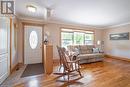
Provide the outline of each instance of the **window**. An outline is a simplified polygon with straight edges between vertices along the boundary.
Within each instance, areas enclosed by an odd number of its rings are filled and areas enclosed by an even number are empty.
[[[84,37],[84,33],[76,32],[72,33],[74,34],[74,44],[77,45],[83,45],[84,43],[84,39],[85,41]]]
[[[85,34],[85,44],[89,45],[93,45],[94,39],[94,34],[90,34],[92,33],[88,34]]]
[[[67,32],[63,32],[61,33],[62,41],[62,46],[71,45],[73,44],[73,33]]]
[[[67,47],[69,45],[93,45],[94,41],[94,32],[90,31],[79,30],[65,29],[61,29],[61,43],[62,47]]]
[[[37,47],[38,41],[38,37],[36,31],[32,31],[30,34],[29,40],[30,46],[33,50],[34,49]]]

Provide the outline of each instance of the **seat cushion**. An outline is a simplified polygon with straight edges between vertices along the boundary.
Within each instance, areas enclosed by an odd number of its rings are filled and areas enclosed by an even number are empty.
[[[82,60],[83,59],[85,59],[98,58],[103,58],[105,56],[103,54],[99,53],[96,53],[92,54],[82,54],[78,55],[77,59],[78,58]]]

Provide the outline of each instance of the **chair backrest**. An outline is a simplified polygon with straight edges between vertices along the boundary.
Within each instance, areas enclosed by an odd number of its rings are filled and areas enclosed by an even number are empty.
[[[63,65],[65,69],[69,69],[70,68],[67,62],[68,60],[69,62],[69,58],[67,54],[66,56],[65,50],[66,49],[58,46],[57,45],[57,49],[61,60],[61,62]]]

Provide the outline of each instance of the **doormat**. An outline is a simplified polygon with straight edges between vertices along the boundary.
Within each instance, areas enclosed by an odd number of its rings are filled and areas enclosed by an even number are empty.
[[[42,63],[39,63],[35,64],[28,64],[25,69],[22,75],[21,76],[21,77],[25,77],[37,75],[45,73],[44,72],[44,68]]]

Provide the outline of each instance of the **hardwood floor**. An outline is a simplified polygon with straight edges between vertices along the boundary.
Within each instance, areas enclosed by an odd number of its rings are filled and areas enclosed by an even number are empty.
[[[80,66],[82,66],[82,68],[81,70],[84,77],[78,80],[75,80],[71,81],[68,85],[68,83],[64,81],[63,77],[59,77],[54,75],[49,76],[43,75],[28,78],[25,78],[20,82],[13,87],[130,87],[130,62],[120,60],[109,58],[105,58],[104,62],[100,62],[88,64],[84,64]],[[55,69],[57,69],[57,66],[55,66]],[[72,79],[74,78],[73,76]]]

